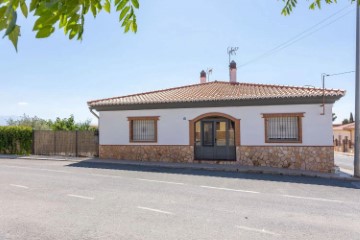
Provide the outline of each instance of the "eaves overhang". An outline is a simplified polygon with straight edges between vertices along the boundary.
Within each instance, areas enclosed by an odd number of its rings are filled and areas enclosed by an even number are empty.
[[[257,99],[250,99],[228,100],[201,101],[175,102],[144,103],[123,104],[103,105],[98,105],[92,106],[89,103],[89,107],[98,111],[130,110],[160,109],[188,108],[196,108],[219,107],[248,106],[255,106],[278,105],[285,105],[308,104],[331,104],[340,99],[343,96],[327,96],[324,98],[321,96],[314,97],[303,97],[281,98]]]

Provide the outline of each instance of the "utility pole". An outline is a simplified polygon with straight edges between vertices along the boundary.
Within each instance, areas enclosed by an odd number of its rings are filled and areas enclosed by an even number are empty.
[[[359,3],[360,5],[360,0],[357,0],[356,3],[357,12],[356,15],[356,74],[355,95],[355,140],[354,167],[354,177],[360,177],[360,65],[359,67],[360,61],[360,8]]]
[[[326,77],[329,77],[341,75],[352,73],[356,72],[354,71],[346,71],[348,72],[343,72],[332,74],[323,73],[321,74],[322,84],[323,93],[322,104],[323,112],[320,114],[323,115],[325,114],[325,83]]]

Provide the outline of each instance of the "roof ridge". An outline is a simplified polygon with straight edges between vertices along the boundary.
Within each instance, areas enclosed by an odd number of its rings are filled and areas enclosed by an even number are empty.
[[[320,87],[300,86],[292,85],[276,84],[258,83],[241,82],[237,82],[233,83],[228,81],[222,81],[216,80],[210,83],[221,83],[237,85],[248,85],[257,86],[276,87],[292,88],[301,89],[311,89],[318,90],[322,90],[324,89]],[[326,91],[341,91],[345,92],[346,91],[341,89],[325,88]],[[190,86],[192,85],[187,85]],[[208,81],[207,83],[209,83]]]
[[[240,84],[256,86],[260,86],[275,87],[295,88],[298,89],[310,89],[319,90],[323,90],[323,88],[319,87],[301,86],[291,85],[275,84],[257,83],[240,83]],[[344,91],[346,90],[338,89],[333,89],[325,88],[326,91]]]

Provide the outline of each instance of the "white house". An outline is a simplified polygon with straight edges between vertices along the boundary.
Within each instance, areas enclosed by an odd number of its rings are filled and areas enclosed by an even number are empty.
[[[236,63],[232,62],[230,66],[231,76],[229,82],[220,81],[206,82],[206,75],[204,70],[201,74],[200,84],[196,84],[156,91],[92,101],[87,102],[91,111],[95,110],[99,112],[100,151],[100,158],[106,158],[147,161],[228,163],[252,166],[266,166],[326,172],[331,171],[334,165],[332,121],[332,105],[346,93],[340,90],[245,83],[237,83],[236,78]]]

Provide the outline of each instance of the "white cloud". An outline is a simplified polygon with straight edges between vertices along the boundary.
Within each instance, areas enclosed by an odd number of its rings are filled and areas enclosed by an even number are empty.
[[[17,102],[18,106],[27,106],[28,104],[28,102],[18,102],[18,104]]]

